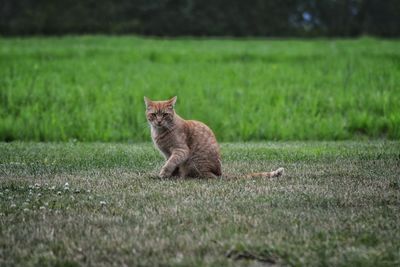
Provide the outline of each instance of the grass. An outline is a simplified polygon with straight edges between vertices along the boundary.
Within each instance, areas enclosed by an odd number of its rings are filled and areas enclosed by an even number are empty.
[[[162,158],[150,144],[61,143],[28,143],[22,142],[0,143],[0,266],[251,266],[274,265],[307,266],[398,266],[400,262],[400,179],[400,143],[393,141],[347,142],[280,142],[258,143],[226,143],[222,145],[224,171],[239,176],[243,173],[285,167],[287,172],[283,178],[264,180],[228,179],[206,180],[197,179],[181,180],[161,180],[154,177],[162,164]]]
[[[0,38],[0,140],[57,141],[149,141],[144,115],[143,95],[159,100],[178,94],[177,110],[184,117],[203,121],[210,125],[221,141],[266,140],[331,140],[377,138],[400,139],[400,44],[399,40],[385,40],[366,38],[351,40],[330,39],[298,40],[273,40],[267,39],[245,40],[211,39],[153,39],[130,37],[83,36],[79,37],[45,38]]]

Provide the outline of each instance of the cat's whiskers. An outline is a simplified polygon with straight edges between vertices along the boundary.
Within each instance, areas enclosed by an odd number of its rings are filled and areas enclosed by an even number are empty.
[[[172,126],[169,125],[165,125],[165,127],[168,131],[170,134],[174,129],[175,128],[171,125]]]

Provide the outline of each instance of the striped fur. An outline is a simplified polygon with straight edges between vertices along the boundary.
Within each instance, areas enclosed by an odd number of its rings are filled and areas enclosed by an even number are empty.
[[[175,113],[174,107],[177,97],[164,101],[153,101],[144,96],[146,107],[146,116],[151,128],[151,136],[155,145],[166,159],[166,161],[161,170],[159,176],[165,178],[174,176],[185,177],[203,177],[212,178],[222,176],[220,149],[214,134],[210,128],[201,122],[192,120],[185,120]],[[283,174],[283,167],[273,172],[266,172],[249,174],[245,177],[276,177]]]

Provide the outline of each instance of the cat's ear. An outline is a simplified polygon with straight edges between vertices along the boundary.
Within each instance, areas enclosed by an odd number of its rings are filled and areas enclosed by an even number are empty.
[[[144,97],[144,101],[146,105],[146,109],[147,108],[151,105],[152,101],[153,100],[151,100],[145,96]]]
[[[172,106],[173,108],[175,105],[177,100],[177,96],[174,96],[174,97],[169,100],[168,99],[168,104]]]

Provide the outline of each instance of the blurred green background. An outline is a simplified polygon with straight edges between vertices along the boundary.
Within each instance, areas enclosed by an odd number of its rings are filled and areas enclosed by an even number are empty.
[[[219,141],[285,140],[400,139],[400,1],[396,0],[198,0],[69,0],[3,0],[0,4],[0,141],[22,140],[27,141],[130,141],[135,142],[151,140],[144,114],[143,95],[155,100],[178,96],[177,111],[184,118],[200,120],[212,127]]]
[[[370,38],[346,39],[310,39],[306,40],[280,39],[179,38],[167,39],[124,36],[66,36],[56,37],[0,38],[0,140],[65,141],[71,140],[88,141],[141,141],[150,140],[148,127],[145,119],[143,95],[155,100],[178,96],[177,111],[184,118],[200,120],[209,125],[215,132],[219,141],[268,140],[329,140],[371,138],[400,139],[400,41]]]

